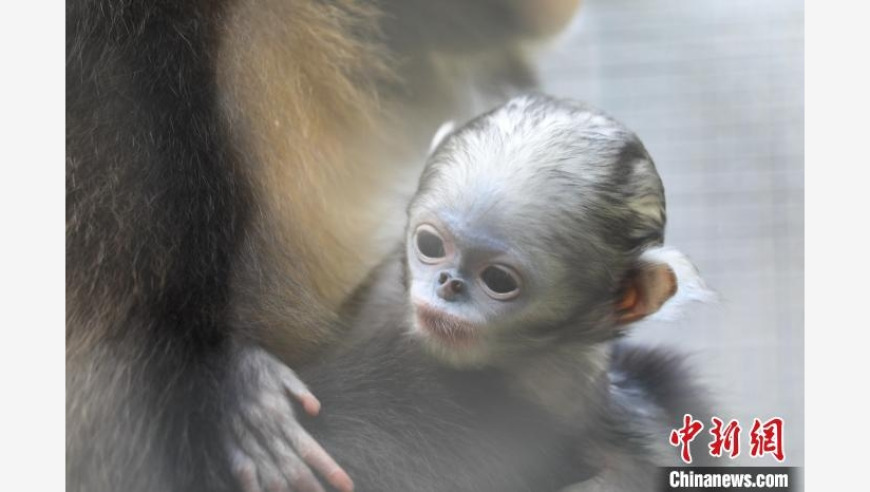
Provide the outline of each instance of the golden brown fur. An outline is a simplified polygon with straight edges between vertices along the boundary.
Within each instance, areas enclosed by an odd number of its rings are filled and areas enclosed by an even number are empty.
[[[221,101],[251,182],[256,204],[239,259],[233,273],[233,311],[235,322],[290,361],[300,362],[315,352],[314,345],[330,343],[337,307],[397,240],[402,226],[403,199],[410,194],[422,161],[426,140],[444,118],[470,117],[476,102],[479,110],[511,93],[512,84],[532,82],[521,47],[525,34],[517,33],[503,46],[504,39],[485,40],[465,51],[422,45],[410,57],[405,46],[390,46],[379,24],[386,15],[370,5],[350,1],[326,6],[297,0],[240,1],[229,8],[217,68]],[[541,16],[530,22],[530,34],[548,34],[567,19],[574,2],[550,2],[558,6],[556,22],[545,30]],[[521,1],[515,7],[529,8]]]
[[[218,81],[223,109],[234,132],[232,137],[243,151],[246,177],[251,181],[256,205],[232,279],[235,320],[290,360],[297,361],[313,350],[312,344],[330,340],[336,308],[367,270],[378,253],[369,242],[359,241],[375,228],[372,202],[391,162],[368,149],[383,147],[386,135],[376,129],[383,127],[383,108],[379,105],[377,87],[391,82],[393,75],[383,58],[383,48],[377,44],[377,12],[360,6],[326,7],[306,2],[269,0],[265,2],[240,1],[230,9],[218,61]],[[295,335],[291,341],[287,336],[290,326]]]

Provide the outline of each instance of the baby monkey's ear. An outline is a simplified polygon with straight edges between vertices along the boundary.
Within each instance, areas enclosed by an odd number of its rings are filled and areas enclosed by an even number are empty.
[[[715,294],[707,288],[697,269],[685,255],[673,248],[657,247],[646,250],[641,256],[637,267],[625,282],[622,294],[617,304],[616,311],[617,319],[620,324],[630,323],[648,317],[658,319],[674,319],[679,315],[685,305],[690,302],[707,302],[715,300]]]

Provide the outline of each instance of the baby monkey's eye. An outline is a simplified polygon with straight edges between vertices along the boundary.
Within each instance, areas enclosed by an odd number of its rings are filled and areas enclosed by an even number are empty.
[[[437,231],[432,226],[426,225],[421,225],[416,232],[415,243],[418,254],[423,261],[430,262],[440,260],[446,256],[446,251],[443,239],[439,236]]]
[[[499,265],[490,265],[480,272],[480,280],[487,294],[491,297],[498,300],[507,300],[517,296],[520,291],[520,283],[519,276],[513,271],[507,267]]]

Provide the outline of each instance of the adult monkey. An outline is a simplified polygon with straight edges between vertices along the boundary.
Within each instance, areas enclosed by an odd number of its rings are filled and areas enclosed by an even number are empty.
[[[271,385],[286,383],[287,369],[271,353],[292,366],[303,363],[340,336],[337,309],[381,254],[376,232],[389,239],[400,234],[402,220],[388,221],[379,212],[398,209],[380,202],[397,180],[393,173],[420,155],[437,122],[481,109],[470,102],[497,100],[533,81],[522,53],[527,42],[557,31],[575,8],[578,0],[449,2],[402,1],[350,2],[219,0],[70,0],[67,4],[67,489],[72,490],[237,490],[226,446],[257,467],[272,462],[293,474],[288,482],[307,487],[306,468],[269,425],[290,403],[265,399]],[[262,431],[251,449],[240,445],[232,424]],[[311,447],[290,431],[298,452],[311,459]],[[317,470],[330,471],[320,456]]]

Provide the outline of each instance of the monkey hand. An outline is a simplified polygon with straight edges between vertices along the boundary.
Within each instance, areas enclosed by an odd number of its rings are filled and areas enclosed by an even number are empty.
[[[322,475],[331,486],[342,492],[352,492],[353,483],[347,474],[305,430],[298,422],[294,412],[292,399],[297,400],[308,414],[315,415],[319,413],[320,403],[293,371],[272,355],[259,347],[247,347],[242,352],[238,367],[240,371],[233,376],[237,381],[240,398],[236,411],[230,417],[230,430],[227,441],[232,473],[241,485],[243,492],[324,492],[323,488],[312,470]]]

